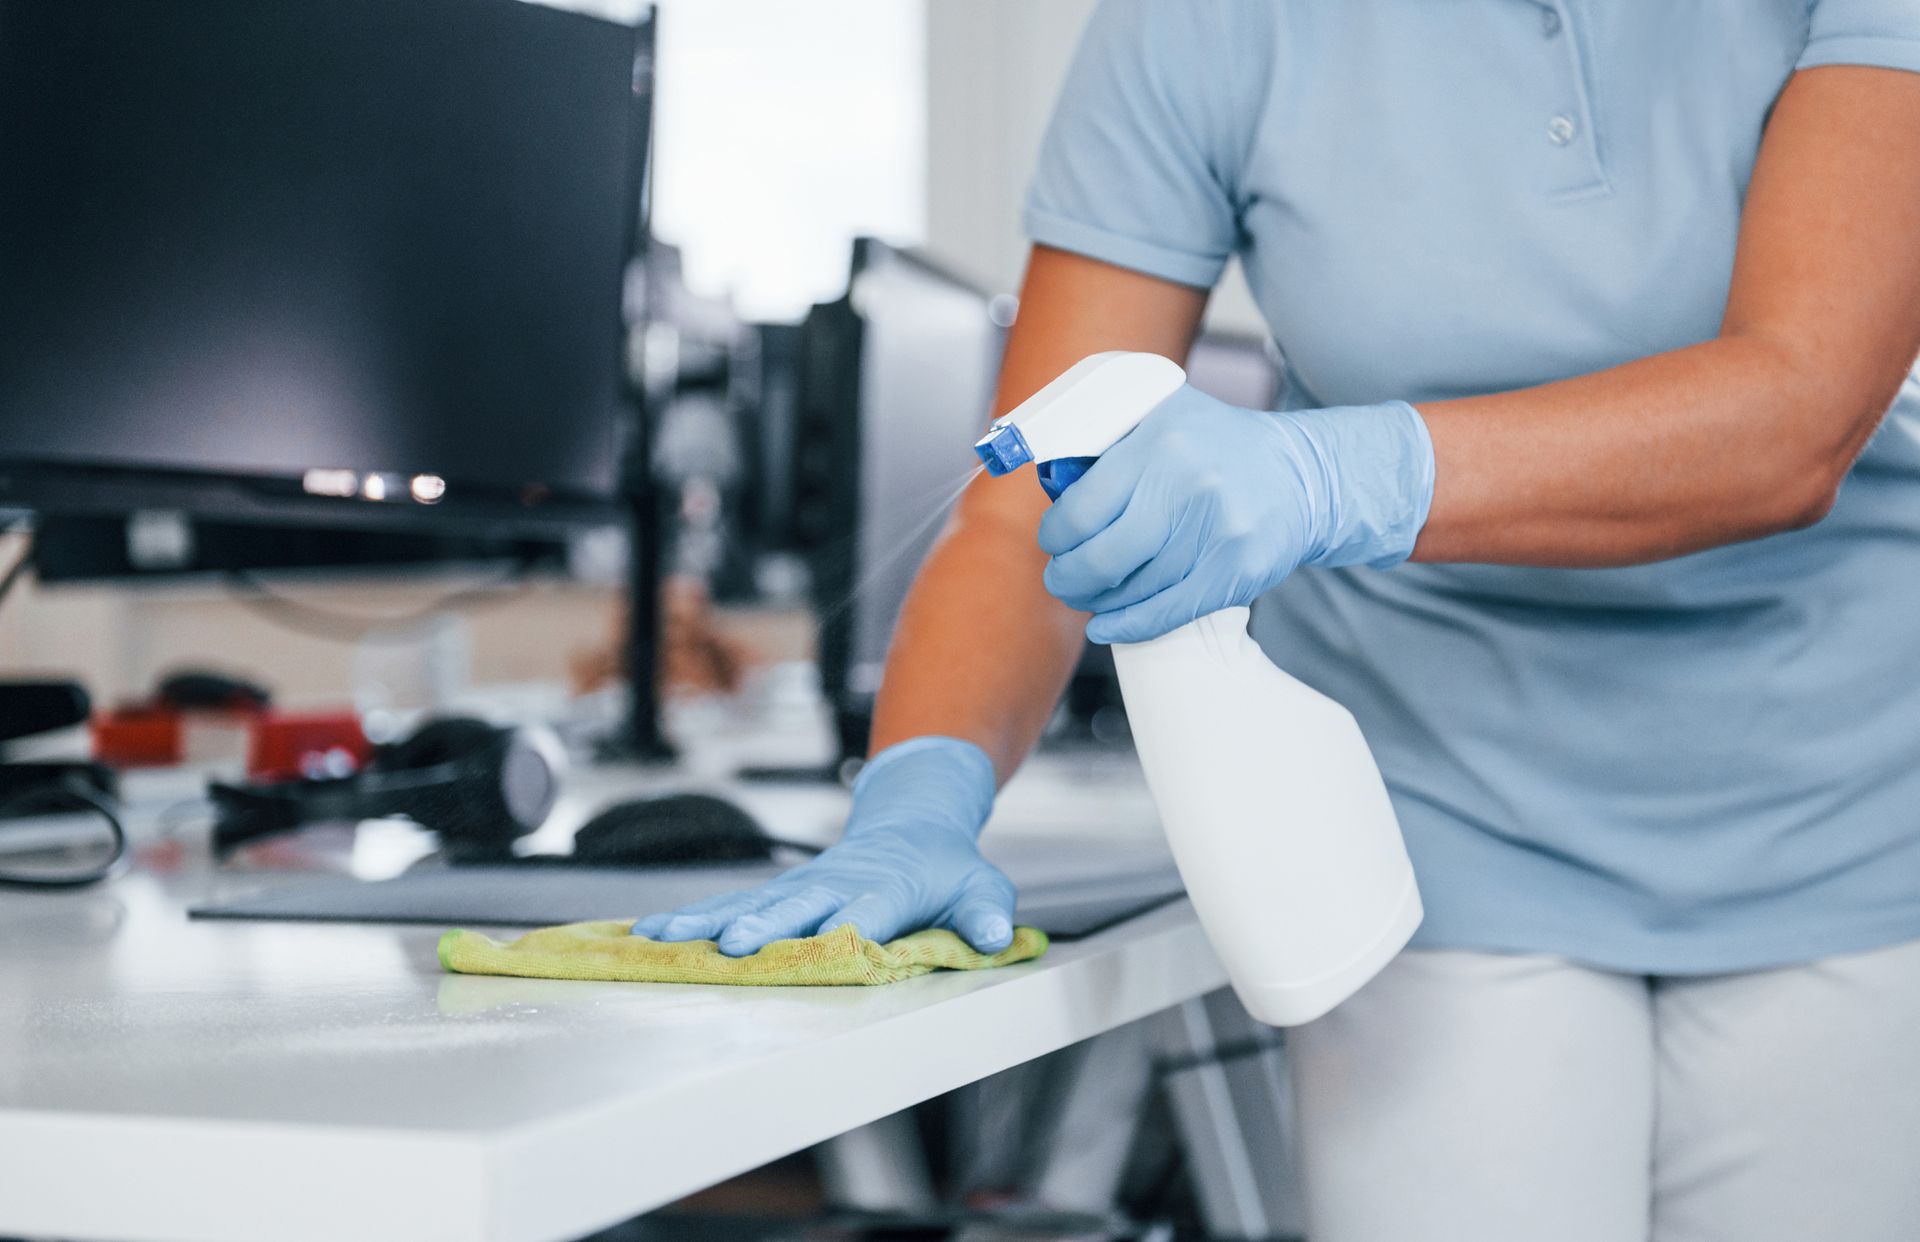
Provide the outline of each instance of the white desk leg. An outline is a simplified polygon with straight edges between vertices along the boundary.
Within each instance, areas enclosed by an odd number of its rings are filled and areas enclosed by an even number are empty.
[[[834,1138],[815,1148],[815,1158],[829,1204],[835,1208],[886,1213],[931,1214],[939,1208],[924,1150],[910,1109],[904,1110]]]
[[[1253,1021],[1230,991],[1224,989],[1151,1018],[1154,1040],[1162,1062],[1162,1076],[1209,1237],[1236,1240],[1298,1239],[1304,1232],[1297,1168],[1297,1138],[1291,1089],[1279,1032]]]
[[[1088,1040],[1070,1050],[1073,1058],[1059,1071],[1070,1078],[1038,1155],[1042,1156],[1029,1187],[1032,1200],[1052,1210],[1100,1215],[1114,1213],[1129,1158],[1153,1084],[1152,1057],[1145,1023],[1137,1022]]]

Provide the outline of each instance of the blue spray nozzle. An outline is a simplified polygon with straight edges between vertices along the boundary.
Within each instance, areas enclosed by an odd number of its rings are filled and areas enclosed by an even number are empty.
[[[1032,447],[1016,425],[1009,423],[991,428],[989,433],[975,444],[975,451],[991,476],[1002,476],[1036,460]],[[1051,500],[1058,500],[1065,489],[1087,472],[1098,458],[1091,456],[1074,456],[1038,461],[1036,468],[1041,485]]]
[[[1065,490],[1087,473],[1098,459],[1091,456],[1057,458],[1042,462],[1036,468],[1041,486],[1051,500],[1057,501]]]
[[[1007,474],[1034,460],[1034,454],[1018,427],[1010,423],[993,427],[973,448],[990,475],[997,477]]]

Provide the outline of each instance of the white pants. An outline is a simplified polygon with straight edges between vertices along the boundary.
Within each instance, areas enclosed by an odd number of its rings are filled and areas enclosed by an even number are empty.
[[[1300,1112],[1304,1192],[1312,1242],[1920,1242],[1920,942],[1789,968],[1720,976],[1652,979],[1602,972],[1550,957],[1438,951],[1405,953],[1346,1005],[1287,1036]]]

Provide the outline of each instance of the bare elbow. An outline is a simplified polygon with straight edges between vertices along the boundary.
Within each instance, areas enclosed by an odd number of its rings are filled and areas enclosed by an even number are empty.
[[[1792,457],[1788,475],[1777,490],[1782,530],[1801,530],[1820,523],[1833,511],[1843,486],[1862,450],[1885,416],[1897,394],[1875,392],[1838,410],[1830,418],[1809,420],[1810,427],[1825,430],[1808,441],[1804,439]]]
[[[1844,397],[1812,397],[1787,403],[1784,409],[1791,412],[1791,424],[1778,428],[1769,439],[1774,447],[1771,483],[1764,488],[1772,529],[1781,532],[1801,530],[1814,526],[1829,516],[1858,456],[1885,415],[1896,394],[1875,392]],[[1839,384],[1830,375],[1818,377],[1807,387],[1832,393]]]
[[[1782,532],[1807,529],[1819,523],[1829,515],[1837,502],[1841,478],[1820,477],[1813,484],[1802,488],[1799,495],[1790,497],[1778,527]]]
[[[1743,490],[1753,507],[1749,510],[1755,535],[1805,530],[1829,517],[1854,463],[1896,399],[1913,363],[1881,367],[1814,347],[1808,333],[1750,332],[1735,334],[1746,354],[1745,371],[1761,382],[1758,413]]]
[[[1852,454],[1821,454],[1811,461],[1802,458],[1780,485],[1769,489],[1771,494],[1764,523],[1770,533],[1781,533],[1809,528],[1824,520],[1834,509],[1842,485],[1851,467]]]

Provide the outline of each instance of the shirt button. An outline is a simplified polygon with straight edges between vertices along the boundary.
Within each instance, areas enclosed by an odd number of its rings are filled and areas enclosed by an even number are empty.
[[[1543,37],[1550,39],[1558,35],[1562,27],[1562,20],[1558,12],[1547,8],[1542,15],[1542,21]]]
[[[1552,117],[1548,124],[1547,133],[1551,142],[1559,146],[1565,146],[1572,141],[1577,131],[1576,125],[1571,117],[1563,114]]]

